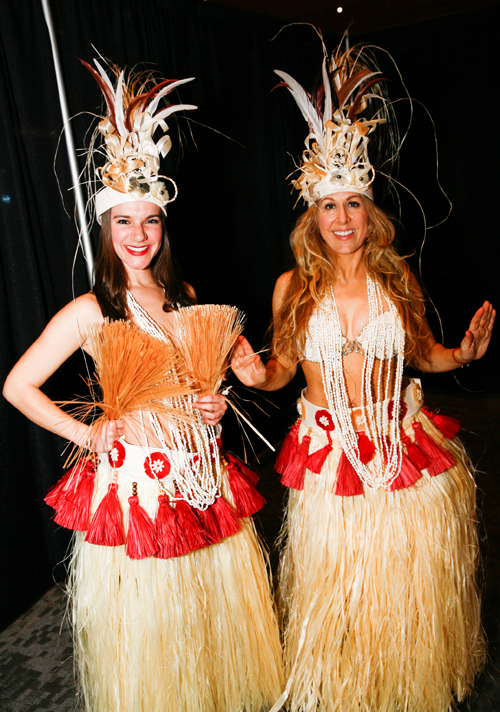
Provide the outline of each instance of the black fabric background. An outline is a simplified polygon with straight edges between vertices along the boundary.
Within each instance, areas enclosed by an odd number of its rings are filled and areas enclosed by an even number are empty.
[[[282,25],[276,21],[236,11],[201,0],[112,0],[106,4],[99,0],[51,1],[71,114],[99,110],[100,94],[96,84],[77,59],[96,56],[92,46],[119,65],[150,61],[167,77],[197,77],[179,91],[182,102],[198,104],[192,123],[178,122],[186,140],[183,159],[178,166],[173,154],[164,168],[179,183],[179,198],[168,208],[172,249],[202,302],[235,303],[247,313],[247,335],[256,348],[261,346],[270,315],[271,294],[276,277],[289,266],[288,234],[301,209],[285,181],[303,147],[305,124],[287,91],[270,92],[278,80],[272,70],[279,67],[309,87],[321,63],[321,45],[309,26],[292,26],[270,41]],[[434,117],[439,144],[441,181],[456,206],[449,221],[428,233],[422,267],[423,280],[443,319],[446,345],[457,345],[475,309],[487,298],[493,300],[497,285],[496,228],[498,144],[495,121],[499,110],[493,54],[500,9],[489,9],[363,37],[382,45],[394,55],[411,94],[425,103]],[[88,289],[82,255],[75,257],[76,229],[62,208],[58,184],[52,167],[62,124],[49,40],[39,0],[21,0],[0,5],[0,128],[2,159],[0,166],[0,296],[0,382],[55,312],[72,298]],[[52,577],[61,578],[68,534],[54,525],[41,497],[62,473],[62,440],[29,423],[2,399],[0,406],[0,563],[1,569],[0,628],[12,620],[49,586]],[[432,127],[423,110],[416,106],[412,131],[402,151],[400,180],[420,197],[430,224],[443,218],[447,209],[436,185]],[[300,385],[298,381],[270,399],[283,407],[267,418],[252,411],[258,425],[272,442],[280,439],[293,417],[293,405]],[[82,356],[77,353],[44,387],[50,397],[62,399],[86,392],[79,375],[87,372]],[[467,389],[499,390],[497,360],[493,349],[480,365],[459,371],[459,379]],[[423,222],[413,202],[404,196],[400,248],[406,253],[419,249],[423,234]],[[71,214],[73,207],[64,143],[54,164],[66,209]],[[76,145],[82,147],[90,116],[78,116],[72,121]],[[236,425],[227,417],[226,440],[234,450],[243,450]],[[457,387],[451,374],[426,378],[424,384],[446,388]],[[395,72],[388,61],[386,70],[398,92]]]

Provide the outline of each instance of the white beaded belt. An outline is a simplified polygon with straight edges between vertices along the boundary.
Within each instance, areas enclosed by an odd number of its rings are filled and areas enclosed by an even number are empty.
[[[403,423],[409,418],[416,414],[423,404],[423,394],[420,379],[410,379],[410,383],[401,393],[401,401],[405,404],[406,408],[404,415]],[[322,406],[318,406],[308,401],[302,392],[301,398],[298,402],[298,408],[302,421],[307,427],[318,428],[316,416],[318,411],[329,410]],[[361,431],[365,429],[363,409],[359,407],[351,409],[354,426],[356,430]],[[391,399],[376,405],[384,409],[385,412],[389,412]]]
[[[148,474],[147,470],[155,472],[158,478],[164,481],[174,480],[176,473],[181,466],[181,457],[178,451],[170,449],[133,445],[120,439],[117,444],[118,452],[113,450],[109,453],[99,453],[100,465],[112,469],[118,469],[120,477],[129,477],[137,481],[142,480],[150,481],[155,478]],[[115,454],[115,468],[111,463],[109,456]],[[169,473],[165,475],[165,469],[169,469]],[[166,465],[166,461],[170,463],[170,468]]]

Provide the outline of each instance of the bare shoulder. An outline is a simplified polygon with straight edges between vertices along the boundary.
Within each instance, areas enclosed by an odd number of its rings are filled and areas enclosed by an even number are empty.
[[[275,286],[273,296],[273,311],[281,308],[291,281],[294,270],[289,270],[281,275],[277,280]]]
[[[281,274],[278,278],[276,282],[276,289],[286,289],[290,282],[294,272],[293,269]]]
[[[89,292],[76,298],[64,306],[51,320],[47,326],[42,336],[46,335],[52,337],[56,334],[65,335],[67,337],[71,334],[73,340],[76,336],[81,346],[86,342],[88,330],[93,324],[102,323],[104,320],[95,295]]]
[[[195,290],[192,285],[186,282],[183,282],[184,287],[189,297],[195,301],[193,302],[197,302],[197,298]]]
[[[76,298],[70,302],[57,313],[54,319],[75,321],[82,327],[87,327],[92,324],[104,321],[100,307],[94,294],[90,292]]]

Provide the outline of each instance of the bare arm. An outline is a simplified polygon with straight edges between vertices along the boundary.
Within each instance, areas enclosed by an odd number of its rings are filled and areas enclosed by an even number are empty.
[[[265,365],[259,355],[255,353],[245,337],[240,336],[233,351],[231,366],[233,371],[240,381],[246,385],[269,391],[277,390],[287,385],[294,377],[297,371],[297,365],[286,364],[274,358],[269,359]],[[282,306],[291,273],[289,272],[282,275],[277,280],[273,296],[273,315],[275,319]]]
[[[113,441],[121,434],[121,421],[112,421],[93,433],[90,444],[91,430],[89,426],[76,420],[51,401],[40,389],[49,377],[81,346],[87,350],[87,330],[90,325],[102,321],[101,313],[94,296],[87,293],[67,305],[54,316],[40,336],[15,365],[5,382],[3,392],[6,399],[34,422],[52,432],[81,446],[89,444],[95,451],[106,451],[111,449]]]
[[[438,343],[430,331],[428,336],[425,340],[426,344],[424,359],[417,365],[419,369],[425,372],[444,372],[456,369],[482,357],[488,348],[495,319],[496,312],[487,300],[475,313],[460,345],[454,348],[449,349]]]

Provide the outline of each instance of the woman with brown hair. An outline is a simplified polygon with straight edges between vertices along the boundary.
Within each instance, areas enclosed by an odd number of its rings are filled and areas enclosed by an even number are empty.
[[[264,503],[255,488],[256,476],[234,457],[221,451],[219,423],[227,406],[217,388],[199,397],[193,352],[189,347],[190,318],[200,313],[193,288],[183,281],[172,259],[163,218],[170,198],[159,173],[159,157],[170,142],[166,134],[155,144],[153,133],[173,111],[194,106],[171,106],[158,110],[159,101],[183,81],[154,81],[118,71],[115,88],[100,65],[96,63],[109,111],[98,126],[104,137],[108,161],[100,172],[105,186],[95,195],[95,208],[101,231],[93,290],[63,307],[13,369],[4,386],[5,397],[37,424],[67,439],[82,451],[76,465],[51,489],[45,500],[56,510],[55,522],[75,531],[69,574],[76,656],[82,702],[87,712],[215,712],[238,709],[259,712],[276,698],[282,686],[281,649],[265,563],[250,516]],[[105,413],[95,424],[77,420],[43,395],[40,387],[72,353],[81,348],[94,359],[103,396],[95,402]],[[228,312],[231,324],[236,319],[233,308],[210,305],[217,314]]]
[[[310,131],[296,185],[309,205],[290,237],[296,267],[278,278],[274,294],[272,357],[265,365],[242,336],[233,355],[232,368],[244,384],[271,391],[290,383],[300,363],[308,385],[298,402],[299,417],[284,442],[275,466],[289,492],[280,566],[280,601],[283,618],[287,683],[285,695],[293,712],[445,712],[466,695],[485,657],[476,574],[478,555],[473,470],[457,438],[457,422],[425,409],[419,381],[403,375],[405,361],[424,371],[449,371],[480,358],[488,347],[495,313],[488,301],[476,312],[460,345],[451,350],[436,342],[425,320],[423,296],[413,275],[393,246],[395,231],[391,220],[373,203],[372,184],[375,172],[368,156],[368,137],[387,116],[388,102],[377,83],[381,74],[367,61],[364,51],[356,48],[323,64],[323,82],[311,98],[289,75],[279,72],[308,122]]]

